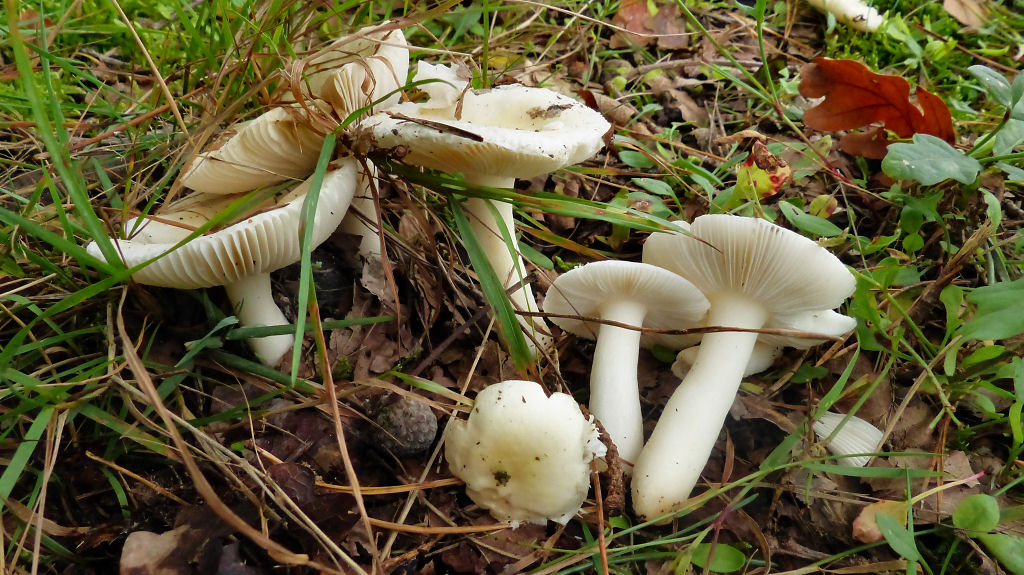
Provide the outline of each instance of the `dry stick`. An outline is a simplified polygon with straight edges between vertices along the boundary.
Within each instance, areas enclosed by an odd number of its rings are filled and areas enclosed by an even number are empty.
[[[604,534],[604,519],[603,504],[599,474],[597,468],[597,461],[595,457],[590,463],[592,480],[595,496],[598,536],[598,543],[600,555],[602,571],[602,575],[609,575],[609,567],[607,553],[607,545]]]
[[[189,132],[174,98],[154,61],[145,45],[137,33],[134,26],[121,7],[117,0],[111,0],[111,1],[142,52],[159,85],[164,96],[182,132],[191,145],[193,143]]]
[[[147,369],[143,364],[125,328],[123,314],[119,312],[116,319],[118,334],[122,342],[122,349],[127,364],[134,374],[141,390],[166,426],[166,431],[172,440],[180,455],[182,463],[193,480],[196,490],[213,512],[230,526],[264,549],[274,560],[291,565],[309,566],[330,573],[342,573],[326,565],[309,559],[307,555],[295,553],[270,538],[250,525],[235,513],[220,499],[215,490],[200,470],[188,446],[176,425],[172,415],[161,399]],[[120,306],[123,307],[127,294],[127,290],[123,290]],[[362,571],[356,563],[346,556],[355,570]]]
[[[328,354],[318,304],[315,297],[311,297],[308,306],[314,340],[321,358],[321,369],[331,414],[334,421],[337,443],[342,459],[344,468],[352,488],[352,492],[364,526],[367,532],[368,546],[371,550],[373,568],[374,572],[380,564],[380,555],[375,543],[372,528],[372,521],[367,512],[360,488],[360,484],[350,457],[341,418],[332,371],[328,362]]]

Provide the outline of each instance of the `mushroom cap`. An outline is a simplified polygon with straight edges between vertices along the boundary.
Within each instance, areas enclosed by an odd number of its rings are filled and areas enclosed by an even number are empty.
[[[856,319],[829,309],[799,312],[790,314],[775,314],[765,326],[765,328],[790,330],[818,334],[825,337],[811,338],[772,334],[761,334],[758,338],[758,342],[777,347],[791,347],[799,349],[807,349],[825,342],[831,338],[838,337],[856,328]]]
[[[311,181],[305,181],[283,199],[280,207],[254,215],[219,231],[193,239],[174,251],[170,251],[180,240],[189,235],[191,231],[150,221],[142,230],[157,224],[155,231],[132,239],[115,241],[126,266],[133,267],[159,256],[164,256],[133,274],[133,280],[141,284],[189,289],[223,285],[253,274],[269,272],[298,261],[301,254],[301,216],[303,203]],[[346,159],[334,170],[325,175],[319,195],[313,233],[313,246],[319,245],[337,228],[359,186],[367,185],[359,172],[359,163],[353,159]],[[91,255],[102,257],[97,245],[91,242],[86,248]],[[166,240],[155,243],[146,243],[151,239]]]
[[[691,233],[692,237],[680,233],[658,232],[651,234],[644,245],[643,261],[669,270],[686,278],[701,290],[713,305],[717,293],[738,294],[763,305],[774,315],[833,309],[839,306],[855,289],[855,277],[838,258],[808,238],[761,219],[731,215],[700,215],[691,225],[684,222],[674,222]],[[817,332],[816,327],[805,331]]]
[[[488,509],[495,518],[516,524],[521,521],[543,524],[549,519],[563,524],[579,510],[588,493],[590,482],[590,461],[606,453],[595,425],[582,414],[578,404],[571,396],[561,393],[546,396],[540,385],[531,381],[509,380],[489,386],[478,394],[468,420],[453,420],[445,440],[446,458],[453,474],[465,482],[469,496],[478,504]]]
[[[387,108],[397,103],[401,96],[395,91],[405,84],[409,69],[409,48],[402,31],[398,29],[386,29],[390,24],[361,28],[356,33],[339,39],[308,61],[306,81],[312,97],[324,100],[332,106],[338,120],[344,120],[349,114],[387,96],[377,107],[381,109]]]
[[[781,353],[781,348],[763,343],[759,340],[754,346],[749,359],[743,373],[744,378],[770,369],[773,365],[775,360]],[[677,377],[683,380],[697,358],[700,348],[699,344],[679,351],[671,367],[671,371]]]
[[[543,306],[544,313],[560,315],[575,315],[584,318],[601,318],[603,307],[628,300],[643,304],[648,310],[642,326],[652,329],[684,329],[697,326],[708,308],[708,300],[691,283],[678,275],[652,265],[628,261],[609,260],[589,263],[572,269],[557,278],[547,292]],[[582,319],[550,316],[551,321],[566,331],[590,339],[596,339],[600,324]],[[693,336],[645,333],[641,337],[642,345],[658,344],[670,347],[682,340],[688,340]]]
[[[833,454],[843,456],[854,454],[875,452],[884,435],[883,431],[861,418],[833,412],[825,412],[811,427],[820,441],[829,438],[840,424],[844,425],[829,442],[827,447]],[[871,456],[857,456],[840,459],[838,464],[862,467],[867,465]]]
[[[325,137],[311,128],[306,117],[306,112],[297,106],[275,108],[239,125],[220,148],[205,151],[198,155],[180,180],[183,185],[197,191],[212,194],[238,194],[291,179],[304,180],[315,168]]]
[[[589,158],[603,147],[603,136],[611,127],[601,114],[573,99],[550,90],[519,85],[505,85],[486,90],[467,90],[451,105],[438,107],[433,98],[424,103],[403,103],[366,119],[364,125],[371,128],[376,145],[385,148],[403,146],[408,150],[403,160],[408,163],[450,173],[479,174],[497,177],[529,178],[549,173]],[[451,91],[439,82],[433,90],[447,102]],[[423,81],[424,67],[414,79]],[[413,120],[427,120],[429,124],[419,123]]]

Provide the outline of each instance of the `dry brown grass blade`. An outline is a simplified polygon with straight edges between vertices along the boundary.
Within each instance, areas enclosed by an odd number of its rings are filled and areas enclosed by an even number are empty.
[[[313,335],[320,360],[329,409],[334,423],[336,439],[346,475],[350,483],[357,508],[360,514],[368,539],[367,544],[372,551],[374,571],[381,565],[381,555],[375,544],[372,527],[373,523],[366,510],[365,503],[361,492],[358,478],[351,460],[342,423],[338,400],[331,367],[328,362],[328,352],[318,305],[314,297],[309,304],[309,313],[313,327]]]
[[[180,453],[182,462],[192,479],[196,490],[213,512],[230,526],[265,550],[274,560],[285,564],[312,567],[324,573],[344,574],[344,572],[318,562],[310,560],[307,555],[294,553],[262,532],[251,526],[229,508],[220,498],[213,487],[199,468],[189,446],[176,426],[174,418],[160,397],[147,369],[142,362],[125,327],[122,309],[128,292],[124,290],[116,319],[117,328],[125,359],[143,393],[164,424],[167,433]],[[365,573],[358,564],[346,557],[351,562],[350,567],[360,573]]]

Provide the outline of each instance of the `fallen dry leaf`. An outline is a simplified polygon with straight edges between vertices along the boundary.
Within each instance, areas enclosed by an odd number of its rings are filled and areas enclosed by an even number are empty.
[[[800,94],[807,98],[826,97],[821,103],[805,111],[803,121],[808,127],[822,131],[852,130],[882,121],[884,129],[894,131],[899,138],[908,138],[917,133],[931,134],[953,144],[955,136],[949,109],[940,98],[919,86],[916,90],[916,103],[909,99],[909,83],[901,77],[874,73],[862,63],[851,60],[837,60],[819,57],[812,63],[804,66],[801,71]],[[871,131],[843,136],[839,146],[848,153],[874,159],[884,158],[888,142],[882,127]]]
[[[984,0],[944,0],[943,7],[949,14],[962,24],[977,28],[981,28],[987,23],[988,17],[988,10],[985,4]]]
[[[611,23],[629,32],[616,34],[609,43],[611,48],[623,48],[634,44],[638,46],[646,46],[655,40],[657,47],[668,50],[675,50],[687,47],[689,42],[685,27],[680,16],[678,7],[673,3],[657,8],[652,15],[647,0],[623,0]]]
[[[871,504],[865,507],[854,521],[852,526],[854,538],[864,543],[875,543],[883,540],[884,538],[878,527],[875,515],[881,513],[891,516],[905,526],[907,519],[907,503],[903,501],[893,501],[883,500]]]

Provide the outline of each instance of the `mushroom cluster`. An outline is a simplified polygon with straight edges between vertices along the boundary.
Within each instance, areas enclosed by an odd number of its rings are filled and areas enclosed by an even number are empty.
[[[809,348],[817,339],[762,336],[755,330],[796,328],[830,338],[853,329],[855,320],[832,311],[854,292],[855,277],[838,258],[808,238],[761,219],[729,215],[706,215],[696,218],[692,224],[676,223],[690,234],[668,232],[652,234],[644,245],[643,261],[675,272],[690,281],[706,296],[710,304],[704,323],[708,326],[734,329],[704,334],[688,372],[666,404],[663,413],[636,464],[632,485],[634,511],[647,520],[662,517],[681,507],[695,485],[712,450],[758,342],[770,347],[789,345]]]
[[[603,147],[603,136],[611,127],[601,114],[573,99],[548,89],[509,84],[486,90],[472,90],[454,67],[431,65],[420,61],[414,79],[430,97],[422,103],[402,103],[367,119],[364,125],[371,130],[378,146],[386,148],[403,147],[403,162],[445,172],[462,174],[468,184],[496,188],[512,188],[517,178],[527,179],[546,174],[589,158]],[[510,298],[514,308],[521,311],[535,312],[539,309],[531,287],[526,281],[525,267],[517,246],[512,203],[470,197],[464,204],[473,233]],[[520,316],[520,323],[532,348],[545,348],[550,341],[547,328],[541,318]]]
[[[313,222],[303,222],[303,207],[326,134],[320,124],[343,125],[354,112],[397,103],[397,92],[408,74],[408,49],[401,31],[387,25],[363,29],[339,40],[308,61],[305,82],[292,90],[303,99],[271,110],[230,130],[219,147],[199,153],[179,181],[195,192],[142,222],[136,217],[125,222],[124,229],[132,238],[114,241],[121,257],[127,267],[142,266],[132,276],[137,283],[185,289],[224,286],[242,326],[277,326],[289,323],[272,299],[269,273],[300,260],[303,231],[312,224],[312,249],[327,239],[341,224],[353,201],[364,211],[373,173],[350,156],[333,161],[322,181]],[[247,213],[227,227],[193,238],[193,233],[247,193],[286,182],[298,182],[279,199],[257,206],[256,213]],[[261,361],[274,366],[292,346],[294,337],[289,334],[249,339],[250,346]],[[379,242],[376,233],[364,225],[357,229],[369,251]],[[94,242],[86,248],[92,255],[103,256]]]

